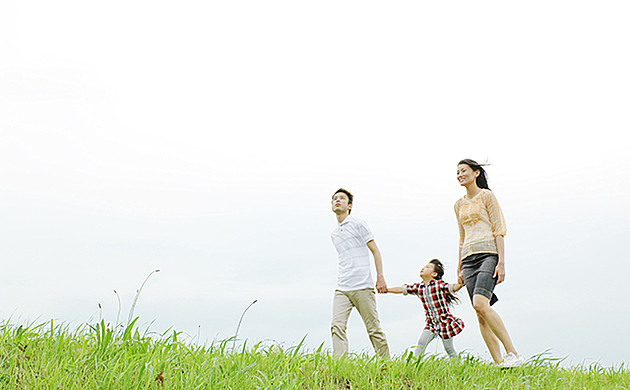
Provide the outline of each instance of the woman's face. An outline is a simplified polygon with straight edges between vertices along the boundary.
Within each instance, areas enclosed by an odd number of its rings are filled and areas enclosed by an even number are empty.
[[[457,179],[461,186],[467,186],[475,183],[476,179],[479,175],[481,171],[474,171],[471,167],[466,164],[461,164],[457,166]]]

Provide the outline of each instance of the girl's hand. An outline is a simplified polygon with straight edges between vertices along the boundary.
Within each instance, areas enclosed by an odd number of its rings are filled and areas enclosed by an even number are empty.
[[[505,277],[505,271],[504,264],[502,263],[500,263],[496,266],[495,271],[493,277],[496,278],[497,278],[497,284],[499,284],[504,281]]]

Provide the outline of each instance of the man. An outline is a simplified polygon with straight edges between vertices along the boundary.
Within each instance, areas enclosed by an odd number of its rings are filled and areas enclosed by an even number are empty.
[[[387,286],[383,275],[381,255],[367,224],[363,221],[350,215],[352,207],[353,195],[342,187],[332,195],[332,210],[336,215],[339,225],[331,234],[332,241],[338,253],[338,279],[333,302],[333,313],[331,329],[333,345],[333,353],[338,356],[345,354],[349,348],[346,333],[347,322],[352,309],[356,307],[363,320],[370,340],[377,354],[383,358],[389,358],[389,350],[385,334],[381,328],[376,307],[374,285],[370,265],[370,251],[373,256],[377,274],[376,288],[379,293],[387,293]]]

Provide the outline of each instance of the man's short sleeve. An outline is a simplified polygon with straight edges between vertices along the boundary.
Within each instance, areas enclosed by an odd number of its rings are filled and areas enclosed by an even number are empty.
[[[374,237],[369,227],[366,222],[362,220],[358,220],[358,231],[361,237],[365,243],[367,243],[372,240],[374,239]]]

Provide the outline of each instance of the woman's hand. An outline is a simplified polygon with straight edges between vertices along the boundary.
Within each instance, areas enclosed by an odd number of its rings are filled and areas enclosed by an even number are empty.
[[[493,278],[497,278],[497,284],[499,284],[504,281],[505,277],[505,270],[504,263],[500,262],[496,266]]]
[[[461,269],[461,265],[459,265],[457,271],[457,283],[461,285],[464,285],[464,281],[463,274]]]

